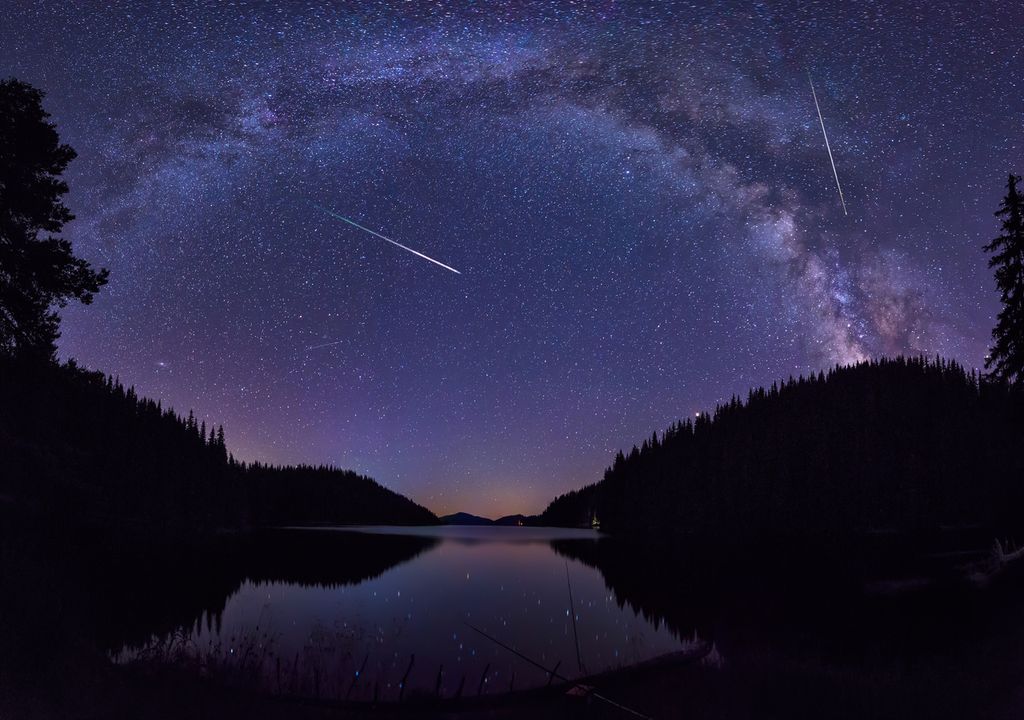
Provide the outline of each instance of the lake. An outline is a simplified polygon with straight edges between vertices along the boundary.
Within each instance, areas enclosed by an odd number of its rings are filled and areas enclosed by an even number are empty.
[[[407,693],[440,691],[442,696],[464,693],[498,692],[547,684],[548,674],[470,628],[470,623],[541,665],[571,678],[627,665],[692,646],[693,637],[682,640],[663,623],[648,619],[616,598],[597,569],[555,550],[558,543],[597,548],[598,532],[544,528],[447,526],[406,528],[390,527],[287,529],[272,532],[262,550],[249,550],[245,576],[223,601],[203,611],[186,630],[157,635],[155,646],[176,638],[177,648],[211,666],[235,668],[269,687],[305,694],[359,699],[396,697],[402,686]],[[116,657],[128,661],[154,649],[153,641],[123,649]],[[575,636],[570,605],[570,587],[575,616]]]
[[[76,533],[74,542],[52,543],[49,531],[7,546],[0,568],[0,616],[14,619],[0,626],[0,683],[21,673],[27,684],[38,683],[35,666],[64,668],[45,683],[79,702],[92,691],[94,707],[102,707],[107,689],[179,678],[185,687],[223,688],[225,701],[281,695],[357,701],[419,696],[492,695],[546,684],[547,674],[470,629],[468,622],[567,678],[623,666],[679,649],[715,648],[702,661],[669,665],[658,672],[607,677],[599,686],[609,696],[652,717],[676,717],[680,702],[694,718],[805,717],[853,718],[876,717],[1018,718],[1024,691],[1024,566],[983,588],[963,579],[964,548],[985,546],[959,539],[915,545],[882,536],[844,543],[627,540],[586,531],[495,527],[386,528],[282,529],[224,535],[218,542],[155,552],[102,535]],[[558,717],[564,705],[530,706],[530,718]],[[580,652],[578,661],[568,594],[571,584]],[[106,656],[123,665],[124,674],[107,674]]]

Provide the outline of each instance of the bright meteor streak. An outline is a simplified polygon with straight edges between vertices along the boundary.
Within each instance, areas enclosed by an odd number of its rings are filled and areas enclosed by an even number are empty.
[[[353,221],[326,208],[315,203],[310,203],[315,207],[319,209],[332,217],[343,221],[374,236],[384,240],[396,246],[428,261],[457,274],[461,274],[461,272],[424,254],[417,251]]]
[[[808,70],[808,77],[820,123],[830,161],[844,213],[844,215],[848,215],[846,206],[832,153],[824,124],[823,119],[810,74]]]

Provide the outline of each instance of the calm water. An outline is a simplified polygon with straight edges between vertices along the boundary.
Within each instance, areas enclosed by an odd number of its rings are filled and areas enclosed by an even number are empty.
[[[450,527],[416,528],[368,527],[355,529],[298,529],[279,531],[302,539],[294,560],[309,565],[308,555],[315,555],[322,573],[314,566],[295,577],[280,579],[286,572],[249,573],[216,614],[207,614],[189,634],[189,644],[195,651],[260,666],[265,683],[297,683],[322,694],[362,697],[376,690],[384,697],[394,694],[408,669],[407,691],[434,690],[440,671],[442,695],[453,694],[464,681],[466,694],[475,694],[486,669],[485,691],[495,692],[547,683],[546,674],[468,628],[470,622],[547,667],[559,666],[559,672],[571,677],[634,663],[686,646],[666,625],[649,621],[627,606],[621,606],[598,570],[556,552],[552,543],[570,541],[581,548],[597,542],[593,531],[510,527]],[[381,567],[332,577],[333,564],[342,567],[368,555],[379,558]],[[582,666],[577,662],[567,581],[571,583]],[[361,543],[351,551],[349,542]],[[288,557],[275,561],[284,566]]]
[[[659,679],[644,673],[613,686],[615,697],[656,717],[676,717],[682,697],[692,718],[809,717],[849,718],[882,717],[1017,718],[1024,703],[1024,565],[983,589],[956,579],[960,541],[920,547],[879,539],[837,546],[802,543],[730,545],[692,540],[655,544],[576,531],[523,528],[446,527],[421,529],[275,530],[226,537],[216,544],[166,553],[132,553],[102,537],[81,536],[74,545],[22,542],[8,546],[0,572],[0,622],[0,680],[44,660],[95,677],[96,648],[121,661],[142,660],[142,676],[166,663],[184,664],[219,683],[279,693],[361,700],[433,692],[441,666],[441,694],[475,696],[486,670],[485,694],[507,691],[546,683],[546,675],[467,628],[469,621],[567,676],[579,676],[565,573],[571,577],[583,664],[590,673],[688,647],[697,638],[714,644],[714,653],[702,662],[674,666]]]

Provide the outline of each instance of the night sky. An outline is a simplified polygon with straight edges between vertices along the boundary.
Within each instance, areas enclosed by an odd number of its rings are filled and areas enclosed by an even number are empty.
[[[165,404],[225,426],[229,448],[244,461],[331,463],[365,473],[441,513],[463,510],[488,515],[539,511],[554,494],[597,480],[615,451],[756,384],[881,354],[937,353],[980,366],[998,302],[982,246],[997,230],[994,215],[1009,171],[1024,172],[1024,10],[1014,2],[732,4],[708,10],[703,3],[392,4],[84,3],[6,1],[0,26],[0,71],[41,87],[62,136],[80,154],[68,171],[68,204],[78,217],[65,231],[79,253],[112,274],[93,306],[66,310],[60,354],[112,374]],[[843,214],[808,81],[812,76],[850,215]],[[339,220],[324,207],[459,270],[457,275]]]

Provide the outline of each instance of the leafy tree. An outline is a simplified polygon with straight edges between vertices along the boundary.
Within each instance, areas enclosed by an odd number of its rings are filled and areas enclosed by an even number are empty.
[[[107,280],[107,270],[95,270],[84,260],[74,255],[69,241],[55,236],[73,216],[60,198],[69,190],[61,175],[77,153],[69,146],[61,143],[56,129],[42,105],[43,92],[14,78],[0,82],[0,352],[53,358],[59,331],[59,316],[56,310],[74,299],[87,305]]]
[[[1017,185],[1021,178],[1010,174],[1007,184],[1007,193],[996,215],[1002,218],[1002,233],[985,246],[985,251],[992,254],[988,265],[995,268],[995,277],[1003,307],[997,317],[997,323],[992,333],[994,343],[986,360],[986,369],[992,369],[992,378],[1013,385],[1024,384],[1024,197],[1018,189]]]

